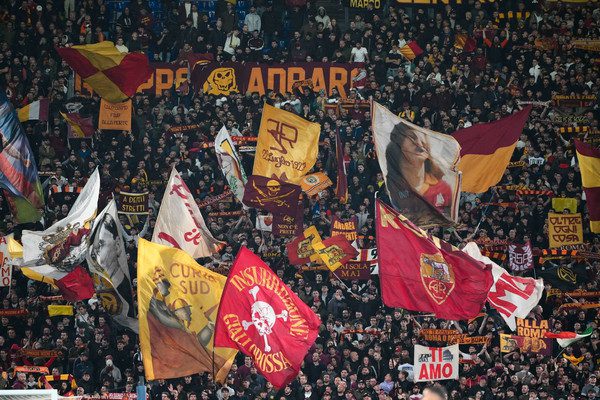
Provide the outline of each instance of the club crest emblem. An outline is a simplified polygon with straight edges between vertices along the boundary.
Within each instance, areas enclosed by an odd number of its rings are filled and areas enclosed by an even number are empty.
[[[425,288],[430,297],[439,305],[443,304],[455,287],[455,279],[452,267],[446,262],[441,254],[437,253],[438,254],[421,254],[420,261],[420,272],[422,281]]]

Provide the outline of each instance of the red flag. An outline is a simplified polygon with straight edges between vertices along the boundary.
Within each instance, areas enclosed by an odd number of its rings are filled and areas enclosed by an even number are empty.
[[[301,235],[299,235],[286,245],[289,262],[293,265],[302,265],[311,262],[315,262],[320,259],[313,247],[314,244],[322,241],[322,240],[315,226],[311,226],[305,230]]]
[[[376,224],[380,279],[384,304],[390,307],[399,307],[415,311],[432,312],[439,318],[451,320],[463,320],[476,317],[486,301],[488,292],[493,282],[491,267],[477,261],[451,245],[427,234],[393,209],[377,200],[376,209]]]
[[[94,285],[92,279],[85,269],[79,265],[78,265],[64,277],[55,281],[63,296],[64,300],[71,301],[77,301],[89,299],[95,294]]]
[[[227,278],[218,313],[215,329],[215,346],[235,348],[252,357],[259,372],[276,387],[283,387],[297,376],[304,358],[316,339],[321,321],[319,317],[288,288],[259,257],[243,246],[237,256]]]
[[[332,271],[334,271],[346,264],[357,256],[358,252],[346,238],[342,235],[334,236],[327,239],[322,242],[314,244],[313,247],[323,263]]]

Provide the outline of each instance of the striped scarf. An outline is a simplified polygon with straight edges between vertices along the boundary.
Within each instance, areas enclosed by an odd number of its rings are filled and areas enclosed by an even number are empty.
[[[490,251],[482,249],[481,252],[481,254],[490,258],[502,261],[506,260],[507,256],[506,254],[502,252],[498,252]]]
[[[559,129],[559,133],[564,134],[585,133],[590,131],[591,127],[589,126],[577,126],[575,127],[560,127]]]
[[[50,192],[53,194],[58,193],[81,193],[81,192],[83,188],[78,186],[66,185],[57,186],[59,185],[54,185],[50,188]]]
[[[526,189],[528,190],[517,190],[516,192],[516,196],[519,197],[531,195],[535,195],[540,196],[538,195],[550,196],[550,197],[554,196],[554,192],[550,190],[532,190]]]

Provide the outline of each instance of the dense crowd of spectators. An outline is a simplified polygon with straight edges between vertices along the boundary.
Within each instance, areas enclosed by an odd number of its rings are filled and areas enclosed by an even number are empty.
[[[328,16],[325,7],[330,1],[255,0],[241,21],[234,1],[216,1],[214,15],[200,12],[196,1],[165,1],[159,21],[145,0],[132,0],[115,21],[105,0],[11,0],[0,3],[0,83],[16,108],[42,97],[51,99],[50,122],[23,124],[37,160],[46,195],[44,227],[65,216],[77,194],[49,195],[52,185],[82,186],[94,168],[100,167],[103,205],[113,191],[150,189],[148,225],[123,219],[129,234],[127,244],[130,272],[135,277],[137,233],[149,240],[171,166],[177,166],[199,202],[228,188],[212,148],[200,149],[197,143],[213,138],[223,123],[247,136],[256,136],[264,101],[321,123],[321,145],[314,171],[324,171],[336,182],[335,131],[340,131],[348,173],[349,201],[342,205],[331,187],[318,198],[304,198],[304,226],[315,224],[323,237],[328,237],[332,215],[359,218],[359,248],[375,247],[374,194],[385,185],[373,149],[370,113],[362,109],[326,111],[323,105],[336,97],[323,94],[284,93],[275,95],[233,94],[224,99],[193,91],[187,94],[171,89],[158,96],[139,94],[133,98],[133,128],[132,132],[98,131],[91,140],[67,140],[67,128],[58,111],[69,109],[97,118],[100,98],[72,91],[72,72],[55,51],[55,46],[113,40],[121,51],[143,51],[153,60],[177,62],[191,52],[216,54],[215,60],[365,62],[365,83],[350,93],[352,99],[374,99],[411,122],[448,134],[473,124],[497,120],[520,108],[519,101],[547,102],[556,94],[598,94],[600,74],[592,53],[570,46],[572,38],[600,38],[600,13],[596,3],[579,3],[463,0],[461,5],[405,6],[389,0],[379,9],[350,9],[348,25]],[[585,358],[576,365],[554,352],[553,357],[523,352],[500,353],[499,333],[510,331],[494,309],[483,310],[485,316],[467,323],[438,320],[383,307],[377,280],[350,282],[352,293],[325,272],[301,272],[287,262],[284,239],[255,229],[255,209],[234,218],[207,218],[209,211],[241,210],[240,203],[232,199],[201,209],[214,236],[228,243],[222,253],[199,261],[207,267],[225,270],[243,244],[261,256],[320,316],[324,324],[315,346],[307,355],[300,376],[278,392],[256,371],[250,358],[240,355],[224,386],[214,383],[209,373],[149,383],[151,400],[242,399],[422,399],[424,385],[412,383],[413,345],[425,343],[418,329],[454,327],[473,336],[491,335],[490,345],[461,346],[462,352],[471,354],[472,361],[461,365],[460,380],[444,382],[450,399],[567,400],[600,398],[597,380],[599,358],[598,309],[558,310],[561,299],[542,300],[529,317],[549,320],[552,330],[581,332],[592,325],[594,335],[567,348],[563,354]],[[57,379],[48,383],[64,394],[87,395],[134,391],[143,370],[136,335],[112,322],[96,300],[77,304],[74,317],[48,317],[42,295],[55,294],[49,285],[28,280],[16,270],[11,288],[0,289],[1,309],[28,309],[27,317],[0,317],[0,388],[24,389],[42,387],[39,374],[14,373],[15,366],[31,363],[48,366]],[[514,154],[513,161],[525,161],[507,170],[500,185],[523,185],[536,190],[552,190],[555,196],[576,197],[584,217],[585,241],[595,253],[600,251],[599,236],[591,234],[571,137],[559,134],[558,110],[550,104],[535,105]],[[551,207],[550,196],[542,195],[519,199],[513,190],[498,188],[482,195],[463,194],[457,227],[447,230],[433,229],[431,233],[457,245],[471,238],[482,244],[530,240],[534,248],[548,249],[546,216]],[[585,263],[588,278],[579,285],[589,291],[598,290],[598,261],[562,259],[553,263]],[[17,352],[18,347],[62,350],[61,356],[49,359],[28,359]],[[23,226],[16,225],[3,198],[1,231],[19,236]],[[399,51],[409,41],[416,41],[425,52],[411,63]],[[599,129],[597,101],[584,115],[592,131]],[[169,127],[198,123],[202,128],[181,134],[166,133]],[[472,53],[454,45],[462,33],[475,40]],[[252,170],[253,154],[245,152],[241,155],[246,172]],[[508,207],[484,203],[513,203]]]

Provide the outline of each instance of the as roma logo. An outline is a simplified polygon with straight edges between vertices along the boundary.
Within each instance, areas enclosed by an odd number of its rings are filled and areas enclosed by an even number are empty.
[[[203,85],[203,91],[208,94],[217,95],[227,95],[239,92],[237,85],[235,71],[233,68],[227,67],[213,69]]]
[[[557,272],[558,276],[561,280],[575,284],[577,283],[577,277],[573,270],[568,267],[564,266],[560,266]]]
[[[430,297],[439,305],[443,304],[455,287],[455,282],[454,273],[452,267],[446,263],[443,257],[440,253],[435,254],[421,254],[420,261],[420,272],[423,284]]]

